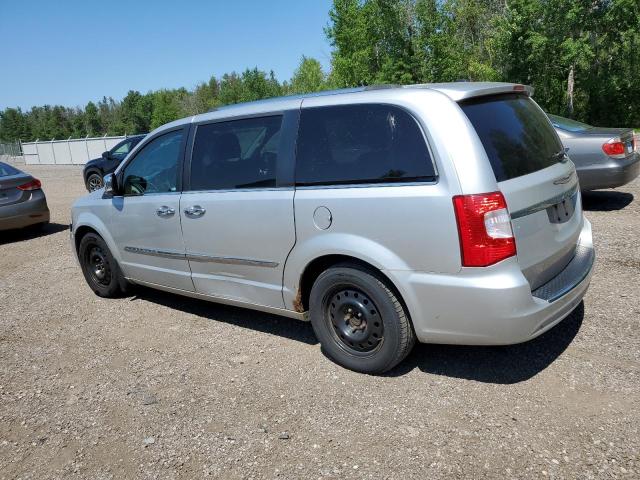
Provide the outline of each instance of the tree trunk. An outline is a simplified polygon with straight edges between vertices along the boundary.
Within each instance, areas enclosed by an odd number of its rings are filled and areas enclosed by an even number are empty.
[[[567,106],[570,119],[573,118],[574,110],[574,65],[572,65],[569,72],[568,79],[567,90],[568,104]]]

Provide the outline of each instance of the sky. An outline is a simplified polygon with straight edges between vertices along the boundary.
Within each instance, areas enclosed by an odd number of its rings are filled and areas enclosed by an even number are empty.
[[[331,48],[322,29],[327,25],[331,0],[252,0],[130,1],[112,0],[108,2],[68,0],[64,1],[0,0],[0,108],[17,107],[27,110],[36,105],[84,106],[89,101],[98,101],[104,96],[122,99],[129,90],[147,91],[165,88],[192,87],[211,77],[255,67],[267,71],[272,70],[280,81],[289,79],[303,55],[316,58],[327,68],[330,62]]]

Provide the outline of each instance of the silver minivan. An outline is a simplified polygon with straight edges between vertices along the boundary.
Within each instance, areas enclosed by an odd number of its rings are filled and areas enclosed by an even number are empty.
[[[326,355],[345,367],[367,373],[385,372],[405,358],[416,341],[431,343],[495,345],[525,342],[555,326],[581,302],[590,281],[594,258],[590,223],[583,216],[576,172],[548,118],[532,99],[530,88],[518,84],[468,82],[397,87],[367,87],[233,105],[167,124],[148,135],[106,181],[105,188],[77,200],[72,209],[72,243],[87,282],[98,296],[120,296],[132,284],[310,321]]]

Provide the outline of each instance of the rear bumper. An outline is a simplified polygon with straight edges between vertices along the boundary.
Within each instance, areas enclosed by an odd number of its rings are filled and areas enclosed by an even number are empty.
[[[44,193],[40,190],[34,192],[30,200],[16,204],[0,206],[0,230],[6,230],[22,228],[36,224],[49,222],[50,218],[50,214]]]
[[[550,296],[551,301],[534,296],[515,258],[508,259],[491,267],[479,269],[463,268],[458,275],[442,275],[414,272],[406,272],[400,283],[406,290],[401,292],[409,310],[417,337],[421,342],[475,345],[504,345],[525,342],[540,335],[554,326],[572,312],[581,301],[587,291],[593,271],[593,249],[590,223],[585,219],[579,242],[579,249],[587,252],[590,259],[576,258],[555,278],[534,292],[538,295],[546,286],[549,292],[559,294]]]
[[[601,164],[581,166],[576,166],[578,176],[581,190],[592,190],[618,187],[626,184],[634,180],[640,173],[640,154],[637,153],[627,158],[619,160],[611,159]]]

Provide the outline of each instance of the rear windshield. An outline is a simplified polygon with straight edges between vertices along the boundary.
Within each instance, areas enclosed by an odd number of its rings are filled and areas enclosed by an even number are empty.
[[[555,127],[566,131],[573,132],[581,132],[594,128],[587,124],[574,120],[550,114],[548,116],[554,126]]]
[[[548,167],[558,162],[563,148],[548,118],[527,95],[507,94],[472,99],[459,104],[473,125],[484,147],[498,182],[528,174]]]
[[[4,163],[0,162],[0,177],[16,175],[20,173],[19,171],[11,166]]]

